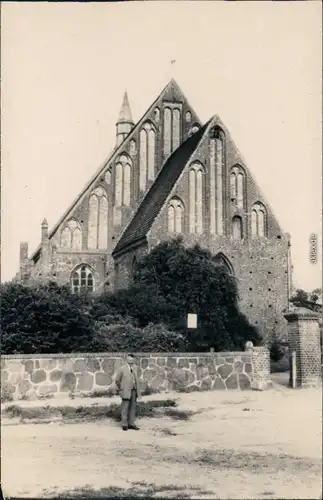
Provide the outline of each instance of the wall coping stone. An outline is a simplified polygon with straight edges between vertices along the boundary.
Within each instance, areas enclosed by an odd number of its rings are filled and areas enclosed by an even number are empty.
[[[57,353],[39,354],[35,353],[31,354],[14,354],[10,355],[6,354],[1,354],[1,359],[15,360],[22,359],[33,359],[37,358],[44,359],[51,358],[49,359],[70,358],[89,358],[96,357],[107,358],[124,357],[128,354],[124,352],[97,352],[91,353],[74,352],[70,353]],[[202,352],[198,353],[192,352],[164,352],[148,353],[134,352],[135,357],[180,357],[184,358],[189,357],[207,357],[211,358],[218,357],[229,357],[250,354],[245,351],[221,352]],[[253,348],[258,350],[260,348]]]
[[[321,316],[317,313],[309,309],[305,308],[298,308],[296,309],[291,311],[284,314],[284,316],[288,322],[289,322],[307,319],[311,320],[316,319],[318,320]]]

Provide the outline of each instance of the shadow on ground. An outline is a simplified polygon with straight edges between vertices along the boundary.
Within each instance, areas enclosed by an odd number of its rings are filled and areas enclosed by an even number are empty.
[[[117,422],[121,421],[121,404],[111,403],[107,405],[97,406],[77,406],[79,407],[67,406],[55,407],[50,405],[28,408],[13,404],[3,410],[3,416],[12,419],[18,419],[22,422],[39,422],[44,423],[48,421],[58,421],[60,420],[78,422],[76,421],[93,421],[103,419],[111,419]],[[194,412],[177,408],[177,402],[168,398],[164,400],[159,400],[141,401],[137,403],[137,409],[136,414],[137,418],[157,418],[162,416],[166,416],[174,420],[187,420],[192,416]]]
[[[77,488],[70,491],[66,491],[55,495],[55,491],[45,490],[44,495],[52,500],[57,499],[70,499],[85,500],[97,498],[105,498],[109,499],[118,498],[129,499],[136,498],[140,498],[143,500],[159,500],[167,498],[186,499],[190,499],[192,496],[199,497],[212,494],[212,492],[203,489],[199,487],[170,485],[163,485],[159,486],[151,483],[141,482],[134,482],[131,488],[127,489],[116,487],[109,487],[98,489],[94,489],[90,486],[86,486],[82,488]]]

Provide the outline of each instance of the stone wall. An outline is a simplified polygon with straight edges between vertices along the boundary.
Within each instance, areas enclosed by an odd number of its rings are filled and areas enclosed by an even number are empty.
[[[250,351],[229,353],[168,353],[136,354],[136,360],[141,390],[150,389],[157,392],[172,391],[217,390],[236,389],[241,390],[254,388],[259,389],[267,388],[270,378],[269,355],[268,350],[263,348],[254,348]],[[86,392],[107,388],[111,384],[113,375],[122,362],[124,355],[120,353],[101,353],[96,354],[18,355],[1,356],[1,389],[3,398],[10,396],[15,400],[20,399],[35,399],[49,395],[58,396],[67,395],[74,392]]]

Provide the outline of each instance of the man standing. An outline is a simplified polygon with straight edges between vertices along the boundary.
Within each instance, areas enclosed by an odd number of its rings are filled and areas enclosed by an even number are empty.
[[[138,380],[136,372],[136,368],[134,365],[134,354],[128,354],[126,358],[126,363],[120,367],[115,376],[115,383],[119,391],[119,395],[122,397],[121,410],[121,414],[122,428],[125,432],[129,429],[136,430],[140,429],[135,425],[136,409],[136,400],[140,396]]]

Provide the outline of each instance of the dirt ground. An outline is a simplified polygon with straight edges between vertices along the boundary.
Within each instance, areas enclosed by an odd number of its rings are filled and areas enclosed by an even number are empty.
[[[245,499],[259,498],[308,499],[320,498],[322,494],[322,389],[294,390],[278,387],[266,392],[245,392],[225,391],[184,394],[167,394],[167,398],[177,397],[180,408],[196,411],[188,421],[175,421],[167,417],[139,419],[140,431],[122,432],[115,422],[108,420],[85,423],[17,424],[2,418],[2,483],[5,493],[12,496],[52,496],[74,491],[111,495],[123,491],[149,493],[165,497],[174,497],[186,494],[188,498]],[[87,404],[97,404],[91,400]],[[155,399],[151,396],[143,399]]]

